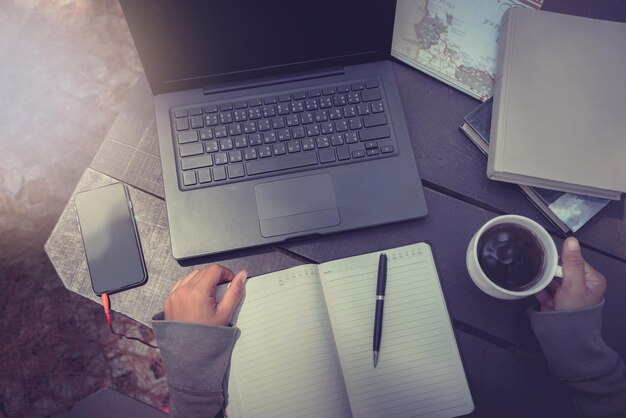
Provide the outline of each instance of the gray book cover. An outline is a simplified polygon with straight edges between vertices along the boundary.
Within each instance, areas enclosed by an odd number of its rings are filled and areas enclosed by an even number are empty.
[[[626,191],[626,144],[623,139],[626,131],[626,80],[624,73],[626,62],[626,24],[579,17],[523,8],[512,8],[504,14],[498,53],[498,60],[487,175],[492,179],[543,187],[619,200],[620,192]]]

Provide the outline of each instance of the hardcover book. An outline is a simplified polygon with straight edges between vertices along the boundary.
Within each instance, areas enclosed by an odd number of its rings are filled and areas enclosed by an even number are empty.
[[[495,85],[487,175],[491,179],[617,200],[626,189],[626,146],[623,139],[626,131],[626,80],[624,73],[626,63],[626,23],[606,21],[522,8],[511,8],[504,14],[498,51],[497,77]]]
[[[610,200],[588,196],[522,185],[518,185],[527,198],[559,229],[564,233],[577,231],[610,202]],[[490,98],[465,117],[464,122],[460,129],[484,154],[488,156],[490,135],[492,107],[493,98]]]

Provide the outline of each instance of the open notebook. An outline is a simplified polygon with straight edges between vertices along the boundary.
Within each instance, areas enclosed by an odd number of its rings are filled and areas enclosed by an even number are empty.
[[[227,413],[229,417],[449,417],[467,414],[473,410],[473,403],[446,307],[431,251],[427,244],[420,243],[385,251],[388,257],[388,273],[382,339],[378,368],[372,366],[372,348],[378,253],[367,254],[315,265],[304,265],[247,280],[245,300],[235,322],[242,332],[232,355]]]

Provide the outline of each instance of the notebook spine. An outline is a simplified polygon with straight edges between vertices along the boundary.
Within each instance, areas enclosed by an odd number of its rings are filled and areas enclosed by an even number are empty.
[[[507,81],[509,77],[510,67],[509,63],[512,46],[507,45],[507,41],[513,42],[512,32],[515,26],[515,8],[511,8],[505,12],[502,18],[500,36],[498,42],[498,50],[496,72],[496,78],[494,88],[491,129],[488,157],[487,174],[488,178],[496,178],[498,169],[497,164],[498,152],[502,150],[504,137],[503,132],[505,128],[502,122],[508,99],[508,92],[506,91]]]

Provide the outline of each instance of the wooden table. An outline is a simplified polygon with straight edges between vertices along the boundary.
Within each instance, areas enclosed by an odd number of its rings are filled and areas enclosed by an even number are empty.
[[[409,67],[396,63],[394,67],[430,211],[425,219],[372,228],[197,259],[181,265],[171,257],[152,98],[145,76],[140,78],[94,159],[76,187],[75,192],[122,180],[129,186],[149,274],[148,284],[112,297],[113,308],[149,326],[149,318],[160,309],[172,284],[195,265],[218,262],[234,270],[245,268],[257,275],[311,262],[318,262],[424,241],[432,246],[476,407],[472,416],[507,417],[575,416],[574,411],[558,383],[549,373],[537,342],[530,328],[525,310],[535,302],[531,299],[511,302],[494,299],[484,294],[471,282],[464,264],[466,247],[473,233],[488,219],[504,213],[515,213],[533,218],[549,230],[560,248],[562,236],[524,197],[515,185],[491,181],[485,175],[486,159],[458,129],[464,116],[477,106],[479,102]],[[622,331],[622,320],[626,315],[626,226],[623,201],[613,202],[576,234],[583,244],[585,258],[608,278],[603,330],[606,341],[622,355],[626,354],[626,337]],[[46,251],[67,288],[99,303],[99,298],[92,293],[72,197],[46,245]],[[626,3],[620,1],[545,0],[544,10],[626,22]]]

